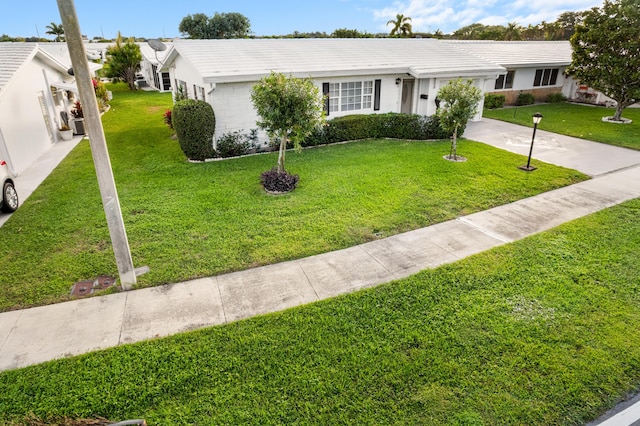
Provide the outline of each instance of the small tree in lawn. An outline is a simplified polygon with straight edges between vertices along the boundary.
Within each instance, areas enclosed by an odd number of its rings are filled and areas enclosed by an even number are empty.
[[[482,98],[482,94],[481,90],[474,86],[472,80],[466,80],[458,79],[451,81],[440,89],[437,96],[442,101],[436,115],[440,118],[440,126],[446,132],[452,134],[452,142],[450,152],[445,158],[452,161],[457,161],[465,158],[457,156],[457,137],[462,135],[467,123],[478,111],[478,104]]]
[[[315,129],[324,123],[323,99],[317,86],[315,86],[311,79],[303,79],[286,76],[280,73],[273,72],[268,76],[263,78],[253,87],[251,95],[252,102],[260,118],[257,125],[266,131],[271,138],[277,138],[280,142],[276,176],[286,175],[285,164],[285,153],[288,142],[293,142],[295,149],[300,151],[300,143]]]

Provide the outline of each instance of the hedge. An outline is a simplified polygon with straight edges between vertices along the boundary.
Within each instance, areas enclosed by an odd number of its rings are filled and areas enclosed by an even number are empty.
[[[388,113],[386,114],[352,115],[340,117],[327,121],[325,126],[317,130],[303,142],[301,146],[314,146],[354,140],[376,138],[392,138],[414,140],[427,140],[446,139],[452,137],[440,128],[438,116],[423,116],[414,114]],[[458,133],[462,134],[464,128]]]
[[[485,96],[484,103],[484,107],[488,109],[492,109],[501,108],[503,107],[506,99],[505,95],[501,94],[486,94]]]

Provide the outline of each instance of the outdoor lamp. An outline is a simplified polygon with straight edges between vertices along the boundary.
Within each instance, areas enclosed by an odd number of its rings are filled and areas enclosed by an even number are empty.
[[[402,81],[401,78],[397,78],[395,81],[396,85],[400,85],[401,81]]]
[[[525,171],[531,171],[536,170],[536,166],[531,166],[530,163],[537,127],[543,117],[539,112],[532,116],[533,124],[534,124],[533,133],[528,159],[526,166],[519,166],[518,168]]]

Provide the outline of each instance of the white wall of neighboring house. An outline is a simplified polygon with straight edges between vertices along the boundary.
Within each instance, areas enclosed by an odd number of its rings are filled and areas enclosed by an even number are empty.
[[[14,171],[19,173],[25,169],[57,140],[57,128],[58,118],[47,93],[50,89],[47,85],[43,69],[49,82],[60,81],[60,73],[37,57],[25,63],[0,93],[0,125],[6,150],[8,152],[10,165]],[[43,108],[38,95],[43,95],[44,105],[47,114],[43,114]],[[49,117],[47,122],[45,115]]]

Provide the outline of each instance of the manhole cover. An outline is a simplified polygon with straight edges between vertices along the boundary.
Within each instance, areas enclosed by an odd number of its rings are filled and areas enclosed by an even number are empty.
[[[94,291],[93,287],[94,281],[81,281],[74,284],[71,289],[71,295],[79,297],[87,296],[93,293]]]
[[[84,297],[92,294],[97,291],[106,289],[114,285],[117,279],[107,276],[100,276],[94,280],[85,280],[77,282],[72,286],[71,291],[72,296],[80,297]]]

